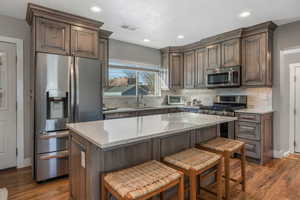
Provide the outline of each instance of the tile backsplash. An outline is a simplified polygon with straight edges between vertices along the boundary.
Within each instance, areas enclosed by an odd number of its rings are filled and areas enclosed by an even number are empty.
[[[223,88],[221,89],[216,89],[212,90],[206,89],[182,89],[166,91],[162,91],[162,95],[159,97],[144,97],[144,103],[149,106],[157,106],[162,105],[167,103],[167,95],[182,95],[186,97],[185,100],[187,102],[196,99],[201,101],[203,105],[212,105],[216,95],[248,95],[248,108],[272,107],[272,88]],[[136,107],[136,97],[122,97],[104,97],[104,103],[106,107]]]

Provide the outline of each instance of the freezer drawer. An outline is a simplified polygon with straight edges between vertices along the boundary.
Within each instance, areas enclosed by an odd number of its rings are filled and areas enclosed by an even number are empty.
[[[55,152],[43,154],[37,154],[36,173],[36,180],[38,181],[42,181],[53,178],[65,175],[69,174],[68,173],[69,169],[68,162],[69,164],[68,157],[68,151],[58,151],[60,152]]]
[[[37,153],[45,153],[59,151],[66,150],[68,147],[69,139],[69,132],[68,130],[66,131],[59,131],[42,134],[39,134],[37,140]]]

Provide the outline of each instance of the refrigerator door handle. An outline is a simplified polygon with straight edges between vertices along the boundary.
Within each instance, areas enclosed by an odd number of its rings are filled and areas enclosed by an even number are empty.
[[[79,116],[78,109],[79,97],[78,99],[79,91],[78,85],[79,83],[79,71],[78,66],[79,68],[78,63],[78,57],[75,57],[74,60],[73,68],[74,70],[74,77],[73,75],[74,79],[74,109],[73,107],[74,113],[74,118],[73,122],[79,122]]]
[[[69,68],[69,83],[70,87],[69,88],[70,92],[69,113],[70,113],[69,116],[70,121],[68,122],[74,122],[75,120],[74,116],[75,116],[75,101],[76,93],[75,77],[74,64],[74,58],[72,57],[70,57]]]

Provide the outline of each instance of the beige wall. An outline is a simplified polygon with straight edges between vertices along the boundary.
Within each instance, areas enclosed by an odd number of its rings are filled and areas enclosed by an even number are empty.
[[[280,51],[282,51],[295,48],[300,47],[300,21],[284,25],[277,28],[274,35],[274,70],[273,75],[274,79],[273,88],[273,107],[276,111],[274,115],[274,145],[275,149],[279,155],[289,150],[289,125],[290,121],[289,116],[289,100],[290,102],[289,93],[290,88],[289,75],[289,64],[300,61],[300,55],[289,56],[285,57],[284,64],[283,66],[280,66]]]
[[[120,41],[112,39],[110,39],[109,46],[109,58],[112,59],[117,59],[134,62],[141,63],[156,65],[160,65],[161,59],[160,55],[160,51],[157,49],[142,46],[125,42]]]
[[[3,36],[21,39],[24,41],[24,77],[25,83],[24,88],[24,117],[25,123],[24,121],[25,126],[24,139],[24,148],[25,158],[31,157],[33,148],[33,138],[32,131],[33,123],[30,119],[30,63],[30,28],[27,24],[26,21],[0,15],[0,35]]]

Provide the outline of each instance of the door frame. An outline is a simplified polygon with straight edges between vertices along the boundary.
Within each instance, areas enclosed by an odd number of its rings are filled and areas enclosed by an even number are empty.
[[[23,40],[21,39],[3,36],[0,36],[0,42],[2,42],[11,43],[16,45],[16,56],[17,54],[16,71],[17,74],[16,79],[17,100],[16,121],[17,119],[16,129],[17,133],[16,133],[18,153],[16,157],[17,161],[17,168],[21,168],[29,165],[27,164],[29,163],[25,163],[24,154],[24,78],[23,57]]]
[[[295,153],[295,144],[294,146],[295,138],[295,116],[294,112],[295,106],[295,83],[294,79],[296,71],[296,68],[299,68],[300,70],[300,63],[292,63],[294,64],[290,64],[290,101],[290,152]],[[299,151],[298,153],[300,153]]]

